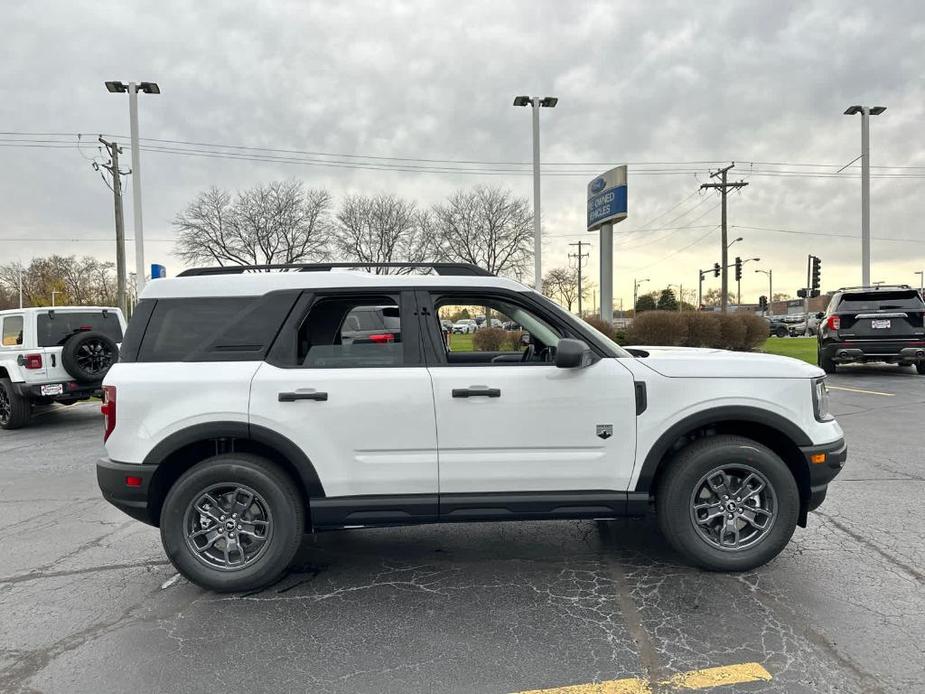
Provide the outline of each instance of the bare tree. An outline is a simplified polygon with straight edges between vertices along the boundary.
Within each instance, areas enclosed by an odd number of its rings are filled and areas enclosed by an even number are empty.
[[[531,206],[525,198],[517,198],[510,191],[492,187],[479,186],[469,191],[458,191],[443,204],[433,207],[433,221],[437,229],[435,249],[440,259],[474,264],[496,274],[518,275],[523,272],[532,259],[533,234]]]
[[[431,260],[433,245],[432,238],[433,226],[428,214],[417,209],[415,203],[390,194],[380,194],[374,196],[348,195],[344,200],[338,213],[333,245],[341,260],[369,263],[409,262],[423,262]],[[388,273],[388,268],[371,268],[370,270],[378,274]]]
[[[544,290],[546,295],[557,300],[566,306],[567,310],[571,313],[573,305],[578,301],[578,280],[577,269],[558,267],[549,270],[543,278]],[[585,284],[582,288],[582,300],[587,297],[590,288]]]
[[[27,267],[16,263],[0,266],[0,283],[9,295],[15,296],[18,306],[18,283],[21,270],[24,304],[32,306],[45,306],[54,303],[58,305],[114,305],[116,292],[113,263],[87,256],[83,257],[54,255],[44,258],[35,258]]]
[[[272,182],[239,192],[236,196],[214,187],[199,194],[173,222],[180,233],[175,252],[186,262],[192,264],[207,262],[244,265],[283,264],[326,259],[331,227],[330,220],[331,195],[323,189],[305,188],[301,182],[291,180]]]

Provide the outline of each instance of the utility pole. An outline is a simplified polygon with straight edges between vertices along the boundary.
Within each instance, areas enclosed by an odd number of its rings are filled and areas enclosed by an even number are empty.
[[[101,165],[111,173],[113,182],[112,187],[114,198],[114,208],[116,239],[117,296],[117,306],[127,315],[125,250],[124,239],[124,222],[122,196],[121,176],[125,174],[119,170],[119,155],[122,151],[116,142],[108,142],[100,135],[99,140],[108,150],[110,158],[110,163]]]
[[[727,190],[744,188],[749,183],[742,181],[728,183],[727,174],[734,166],[734,162],[728,166],[711,174],[711,178],[720,177],[720,183],[706,183],[701,185],[700,189],[718,189],[721,194],[721,241],[722,245],[721,264],[722,268],[721,295],[721,311],[726,314],[728,305],[728,275],[727,271],[728,257],[727,234]]]
[[[591,243],[580,241],[579,242],[568,244],[571,246],[578,246],[578,252],[574,254],[569,254],[568,258],[576,258],[577,266],[578,294],[578,316],[582,317],[582,273],[584,258],[589,258],[589,253],[582,253],[583,246],[590,247]]]
[[[21,260],[18,267],[18,283],[19,305],[19,309],[23,309],[23,298],[22,279],[22,275],[23,269]]]

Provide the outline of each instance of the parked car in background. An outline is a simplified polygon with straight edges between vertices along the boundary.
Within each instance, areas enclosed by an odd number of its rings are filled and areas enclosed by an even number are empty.
[[[925,374],[925,302],[919,292],[908,285],[878,285],[880,286],[842,288],[835,293],[825,311],[816,315],[821,322],[818,333],[818,365],[828,373],[835,373],[838,364],[876,362],[896,363],[902,365],[915,365],[918,374]]]
[[[780,317],[774,316],[767,316],[766,318],[769,324],[769,335],[781,338],[790,335],[789,327]]]
[[[13,429],[28,425],[34,406],[56,402],[68,405],[100,393],[102,379],[117,360],[125,326],[124,318],[119,308],[103,307],[62,306],[50,308],[30,308],[0,311],[0,428]]]
[[[455,334],[466,334],[473,333],[478,329],[478,325],[474,319],[461,319],[452,324],[452,332]]]
[[[341,329],[342,343],[347,344],[382,343],[387,342],[401,342],[398,306],[357,306],[344,319]]]

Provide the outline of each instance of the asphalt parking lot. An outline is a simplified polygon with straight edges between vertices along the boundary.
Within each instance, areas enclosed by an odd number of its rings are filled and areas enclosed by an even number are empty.
[[[102,501],[96,486],[94,464],[102,449],[98,405],[56,408],[38,417],[33,428],[0,434],[0,692],[213,692],[217,690],[297,692],[514,692],[609,681],[608,686],[575,688],[568,692],[653,692],[680,688],[744,692],[884,692],[925,690],[925,590],[925,517],[920,508],[925,486],[925,379],[910,369],[854,367],[831,378],[833,406],[850,444],[848,466],[831,487],[828,499],[777,560],[760,570],[740,575],[709,574],[683,565],[659,537],[652,520],[549,522],[357,530],[306,537],[295,570],[279,584],[250,595],[212,595],[178,578],[162,553],[157,530],[137,523]],[[711,678],[684,678],[683,673],[727,666]]]

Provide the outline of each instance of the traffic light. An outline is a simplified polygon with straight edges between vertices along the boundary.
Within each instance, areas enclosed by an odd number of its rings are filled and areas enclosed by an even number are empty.
[[[821,286],[821,260],[815,256],[811,256],[811,290],[819,290]],[[813,295],[818,297],[818,292]]]
[[[768,309],[768,297],[762,294],[759,298],[759,308],[762,312],[766,312]]]
[[[721,272],[721,267],[719,263],[714,263],[713,271],[714,277],[719,277]]]
[[[735,279],[737,282],[741,280],[742,276],[742,260],[738,255],[735,259]]]

